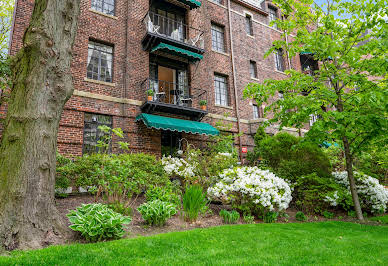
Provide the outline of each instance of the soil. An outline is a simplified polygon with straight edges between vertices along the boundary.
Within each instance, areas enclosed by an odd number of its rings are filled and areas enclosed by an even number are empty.
[[[152,227],[145,224],[140,214],[136,209],[140,205],[145,201],[145,197],[141,196],[134,200],[131,206],[133,210],[132,221],[126,228],[127,233],[126,237],[131,238],[141,236],[148,236],[163,233],[177,231],[183,231],[198,228],[204,228],[223,225],[222,219],[218,214],[220,210],[225,209],[230,210],[232,207],[218,204],[210,204],[209,207],[210,211],[206,215],[202,216],[194,223],[190,223],[183,220],[182,213],[179,213],[167,221],[167,225],[160,227]],[[103,202],[99,199],[95,200],[95,197],[90,195],[84,194],[86,195],[75,195],[64,198],[56,198],[56,204],[57,208],[63,220],[69,225],[70,224],[66,215],[69,211],[74,209],[83,204],[99,202]],[[308,222],[327,221],[335,221],[358,222],[355,218],[347,216],[346,213],[332,211],[336,214],[334,219],[328,219],[324,217],[316,215],[308,215]],[[289,217],[279,217],[276,223],[300,222],[295,219],[295,214],[299,211],[293,208],[289,208],[285,212]],[[69,242],[84,242],[78,233],[73,233]],[[368,221],[367,223],[373,225],[380,225],[376,222]],[[263,220],[255,220],[255,223],[263,223]],[[242,219],[236,224],[244,224],[243,219]]]

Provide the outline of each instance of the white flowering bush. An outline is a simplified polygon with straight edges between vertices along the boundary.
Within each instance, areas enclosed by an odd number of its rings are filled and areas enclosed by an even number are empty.
[[[165,155],[162,159],[162,164],[167,174],[171,176],[177,176],[185,178],[195,177],[195,172],[196,164],[192,164],[187,162],[186,160],[182,158],[172,157],[171,156],[165,157]]]
[[[215,200],[220,200],[225,203],[230,203],[235,207],[246,213],[252,213],[261,215],[269,211],[287,209],[292,199],[290,187],[287,182],[267,170],[262,170],[256,167],[236,167],[232,169],[225,169],[219,177],[221,180],[207,190],[209,198]]]
[[[388,197],[388,190],[383,185],[379,184],[378,179],[372,177],[358,172],[354,172],[356,182],[356,186],[360,199],[363,210],[368,211],[374,213],[384,213],[387,211]],[[350,194],[350,190],[347,172],[343,171],[344,172],[333,172],[332,174],[336,182],[341,185],[347,188]],[[335,197],[328,197],[327,201],[331,203],[332,206],[336,206],[337,202]]]

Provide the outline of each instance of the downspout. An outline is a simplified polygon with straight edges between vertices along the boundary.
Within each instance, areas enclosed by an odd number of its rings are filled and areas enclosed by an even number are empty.
[[[9,38],[8,45],[8,55],[10,55],[11,51],[11,46],[12,42],[13,32],[15,24],[15,20],[16,12],[18,4],[18,0],[15,0],[14,8],[13,13],[12,24]]]
[[[289,69],[292,69],[290,58],[288,50],[287,51],[287,56]],[[285,31],[285,40],[288,47],[288,35]]]
[[[232,71],[233,75],[233,82],[235,98],[235,103],[237,120],[238,128],[238,134],[240,134],[241,130],[241,126],[239,112],[238,92],[237,88],[236,75],[234,58],[233,43],[233,34],[231,18],[231,11],[230,0],[228,0],[228,10],[229,30],[230,39],[231,51]],[[242,161],[242,147],[241,136],[239,136],[239,153],[240,161]]]
[[[126,30],[125,35],[125,54],[124,73],[123,81],[124,85],[124,99],[127,99],[127,84],[128,66],[127,68],[128,60],[128,24],[129,18],[128,20],[129,12],[129,0],[127,0],[126,15],[125,26]],[[126,116],[126,105],[125,100],[122,106],[122,112],[124,119]]]

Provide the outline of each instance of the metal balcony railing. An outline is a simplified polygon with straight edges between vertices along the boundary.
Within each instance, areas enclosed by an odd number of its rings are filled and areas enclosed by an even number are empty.
[[[179,84],[178,83],[152,79],[148,78],[142,82],[142,87],[145,92],[146,102],[150,102],[159,103],[177,106],[194,108],[199,109],[201,108],[200,103],[202,101],[207,101],[207,91],[202,89],[195,88],[191,88],[187,85]]]
[[[189,26],[179,21],[174,20],[170,18],[160,15],[150,11],[146,15],[143,20],[144,25],[146,29],[147,33],[158,35],[165,38],[183,43],[187,45],[193,46],[200,49],[204,49],[204,41],[203,37],[204,32],[200,30]]]

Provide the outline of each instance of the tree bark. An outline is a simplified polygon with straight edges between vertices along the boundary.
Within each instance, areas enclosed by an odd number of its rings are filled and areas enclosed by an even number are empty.
[[[36,248],[51,244],[63,242],[69,231],[59,218],[54,201],[57,137],[59,122],[64,105],[74,91],[70,69],[72,57],[72,46],[76,35],[78,18],[80,6],[80,0],[36,0],[30,24],[23,37],[23,47],[13,60],[12,67],[13,74],[12,79],[13,83],[0,148],[0,246],[6,250]]]
[[[354,177],[353,170],[353,158],[350,149],[349,141],[348,141],[347,137],[344,137],[343,140],[345,154],[346,164],[346,171],[347,171],[350,188],[351,193],[357,217],[359,220],[363,221],[364,219],[361,208],[358,195]]]

